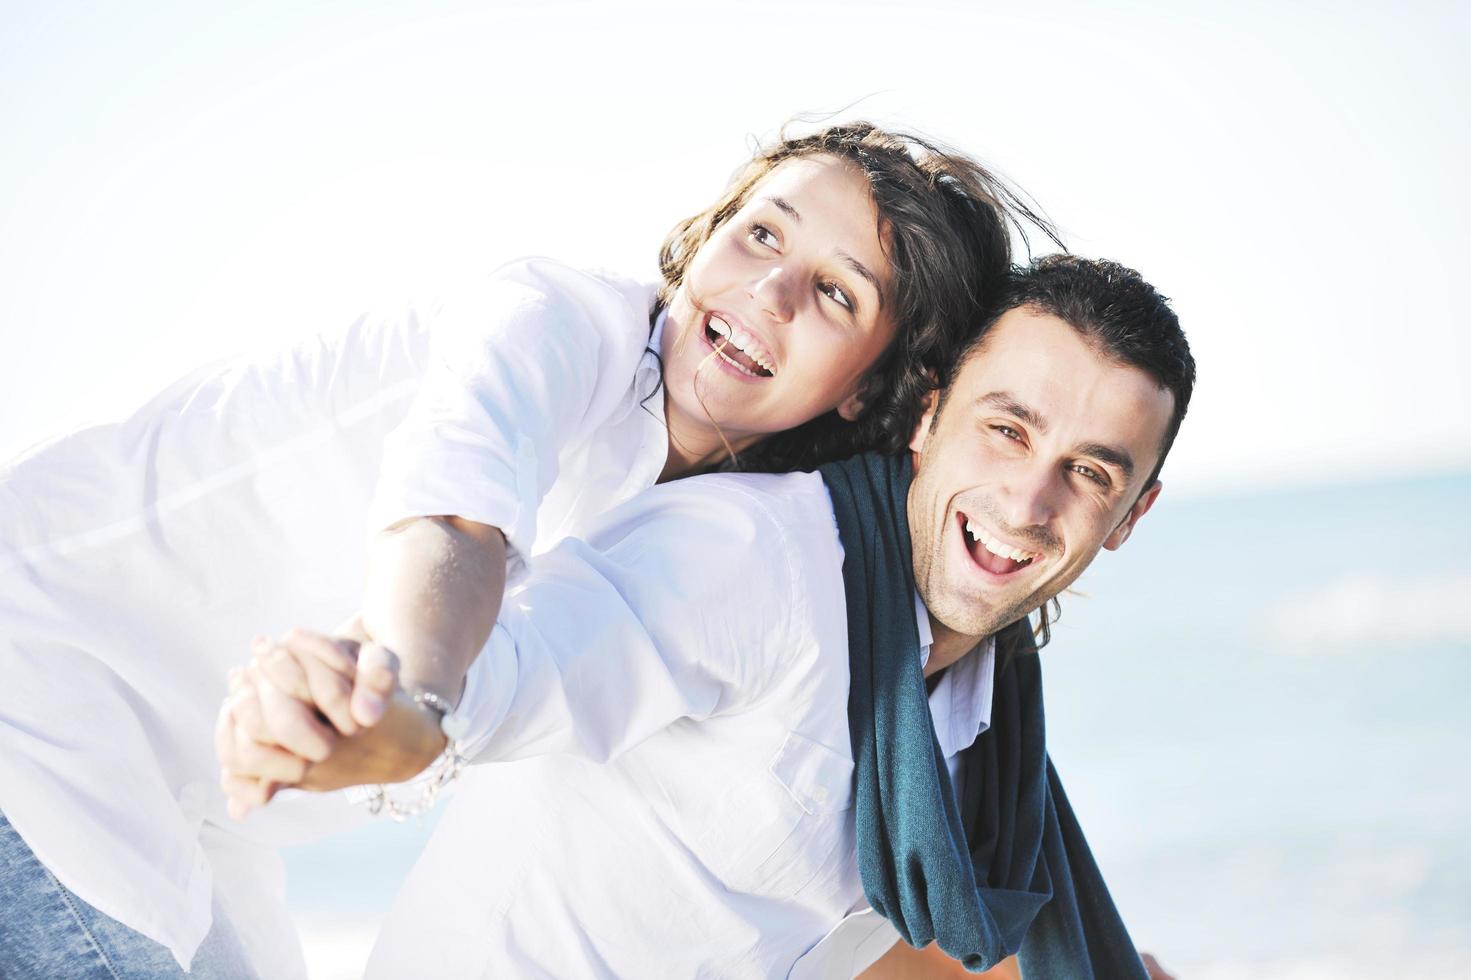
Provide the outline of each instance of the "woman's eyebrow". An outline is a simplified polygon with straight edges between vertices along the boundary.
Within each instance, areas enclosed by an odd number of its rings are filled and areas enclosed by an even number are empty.
[[[772,204],[788,216],[794,221],[798,223],[802,222],[802,216],[794,206],[784,198],[776,195],[764,195],[761,199]]]
[[[860,261],[842,249],[837,249],[836,254],[849,268],[871,285],[877,297],[880,310],[884,308],[884,293],[876,276]]]
[[[842,249],[836,249],[835,253],[847,267],[869,283],[875,292],[880,310],[884,308],[884,292],[878,279],[863,263]],[[777,195],[763,195],[759,200],[765,201],[775,206],[799,225],[803,221],[800,212],[786,199]]]

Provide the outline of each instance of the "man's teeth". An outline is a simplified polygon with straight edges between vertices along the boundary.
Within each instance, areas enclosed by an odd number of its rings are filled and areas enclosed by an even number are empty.
[[[973,521],[967,521],[965,528],[968,534],[994,555],[1020,563],[1029,561],[1037,555],[1010,547],[992,538],[978,525]]]
[[[709,320],[709,326],[712,331],[728,340],[729,345],[743,352],[765,370],[774,376],[777,371],[771,360],[757,345],[756,338],[739,328],[733,328],[719,317],[712,315]]]

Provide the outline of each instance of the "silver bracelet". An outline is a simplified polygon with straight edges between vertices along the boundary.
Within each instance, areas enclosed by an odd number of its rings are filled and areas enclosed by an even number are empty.
[[[404,801],[392,797],[387,786],[380,784],[370,787],[366,803],[369,813],[375,816],[382,814],[398,822],[424,814],[432,808],[441,790],[459,775],[466,761],[461,752],[460,739],[467,733],[468,721],[453,713],[453,708],[446,700],[431,692],[419,691],[412,696],[415,704],[430,708],[440,715],[440,728],[447,740],[446,748],[424,771],[409,782],[421,784],[417,798]]]

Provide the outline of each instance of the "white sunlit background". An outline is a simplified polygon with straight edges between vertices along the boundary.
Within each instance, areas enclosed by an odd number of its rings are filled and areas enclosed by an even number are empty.
[[[1174,299],[1200,363],[1200,383],[1156,507],[1124,550],[1103,556],[1070,597],[1047,659],[1051,749],[1134,937],[1182,978],[1471,976],[1471,724],[1464,706],[1471,681],[1471,405],[1465,271],[1471,258],[1470,7],[1455,2],[1019,3],[954,2],[536,3],[60,3],[8,0],[0,11],[0,445],[4,458],[76,425],[120,416],[196,364],[346,324],[366,308],[429,295],[518,254],[537,253],[652,278],[663,233],[712,199],[752,145],[794,114],[839,111],[921,131],[978,156],[1027,190],[1063,230],[1072,250],[1133,265]],[[377,924],[428,828],[383,825],[291,852],[291,894],[314,977],[357,976]]]

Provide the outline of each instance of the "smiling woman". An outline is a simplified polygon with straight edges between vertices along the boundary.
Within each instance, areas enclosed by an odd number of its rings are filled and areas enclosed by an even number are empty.
[[[722,443],[709,444],[712,429],[732,454],[745,450],[770,433],[788,429],[830,411],[849,424],[863,415],[862,382],[879,355],[893,342],[897,326],[884,299],[894,277],[880,237],[882,227],[868,182],[857,168],[834,156],[817,155],[785,161],[756,183],[747,202],[703,243],[671,296],[664,355],[671,451],[666,470],[690,469],[721,455]]]
[[[1009,228],[1033,217],[1013,194],[967,157],[863,123],[780,140],[745,167],[712,207],[677,226],[661,252],[662,282],[651,286],[535,259],[511,264],[440,306],[308,342],[282,356],[193,373],[126,421],[65,436],[0,472],[0,544],[3,672],[11,689],[39,693],[0,704],[0,809],[22,846],[70,891],[142,945],[189,965],[215,920],[233,922],[248,957],[266,976],[300,973],[294,943],[278,941],[283,926],[272,846],[341,827],[334,809],[296,798],[235,828],[208,754],[208,710],[252,633],[295,621],[322,628],[362,610],[339,638],[317,637],[344,673],[328,677],[263,639],[215,729],[235,816],[299,779],[310,759],[317,786],[331,785],[333,755],[345,736],[373,728],[391,691],[371,666],[398,652],[426,756],[442,744],[436,711],[458,699],[466,670],[495,621],[509,565],[543,550],[652,483],[722,466],[776,468],[843,456],[865,448],[899,449],[930,391],[1000,285],[1011,258]],[[46,955],[48,927],[32,921],[4,933],[4,956]],[[46,707],[60,669],[73,696],[93,706],[86,723]],[[382,754],[377,779],[400,779],[430,759]],[[366,594],[361,590],[362,525],[374,523]]]
[[[1018,193],[973,162],[911,134],[888,132],[863,123],[828,128],[806,136],[784,136],[738,171],[720,200],[676,226],[661,250],[662,302],[672,305],[702,250],[716,235],[747,236],[780,263],[790,234],[799,236],[794,246],[809,252],[825,248],[823,275],[801,285],[826,300],[811,299],[816,316],[841,324],[845,355],[853,332],[872,340],[876,324],[892,323],[892,339],[873,347],[865,364],[842,364],[835,374],[846,394],[784,431],[768,428],[764,438],[738,456],[741,469],[773,471],[807,469],[869,449],[895,453],[904,447],[921,412],[924,394],[946,384],[956,351],[954,327],[988,305],[1009,270],[1012,232],[1026,240],[1029,227],[1061,246],[1055,230]],[[822,197],[801,210],[782,190],[790,184]],[[824,186],[816,171],[836,177],[832,187]],[[779,317],[791,300],[777,295]],[[803,169],[778,177],[778,173],[799,162]],[[707,352],[719,344],[707,328]],[[791,278],[784,275],[771,284],[790,287]],[[770,261],[756,268],[762,278],[770,272]]]

